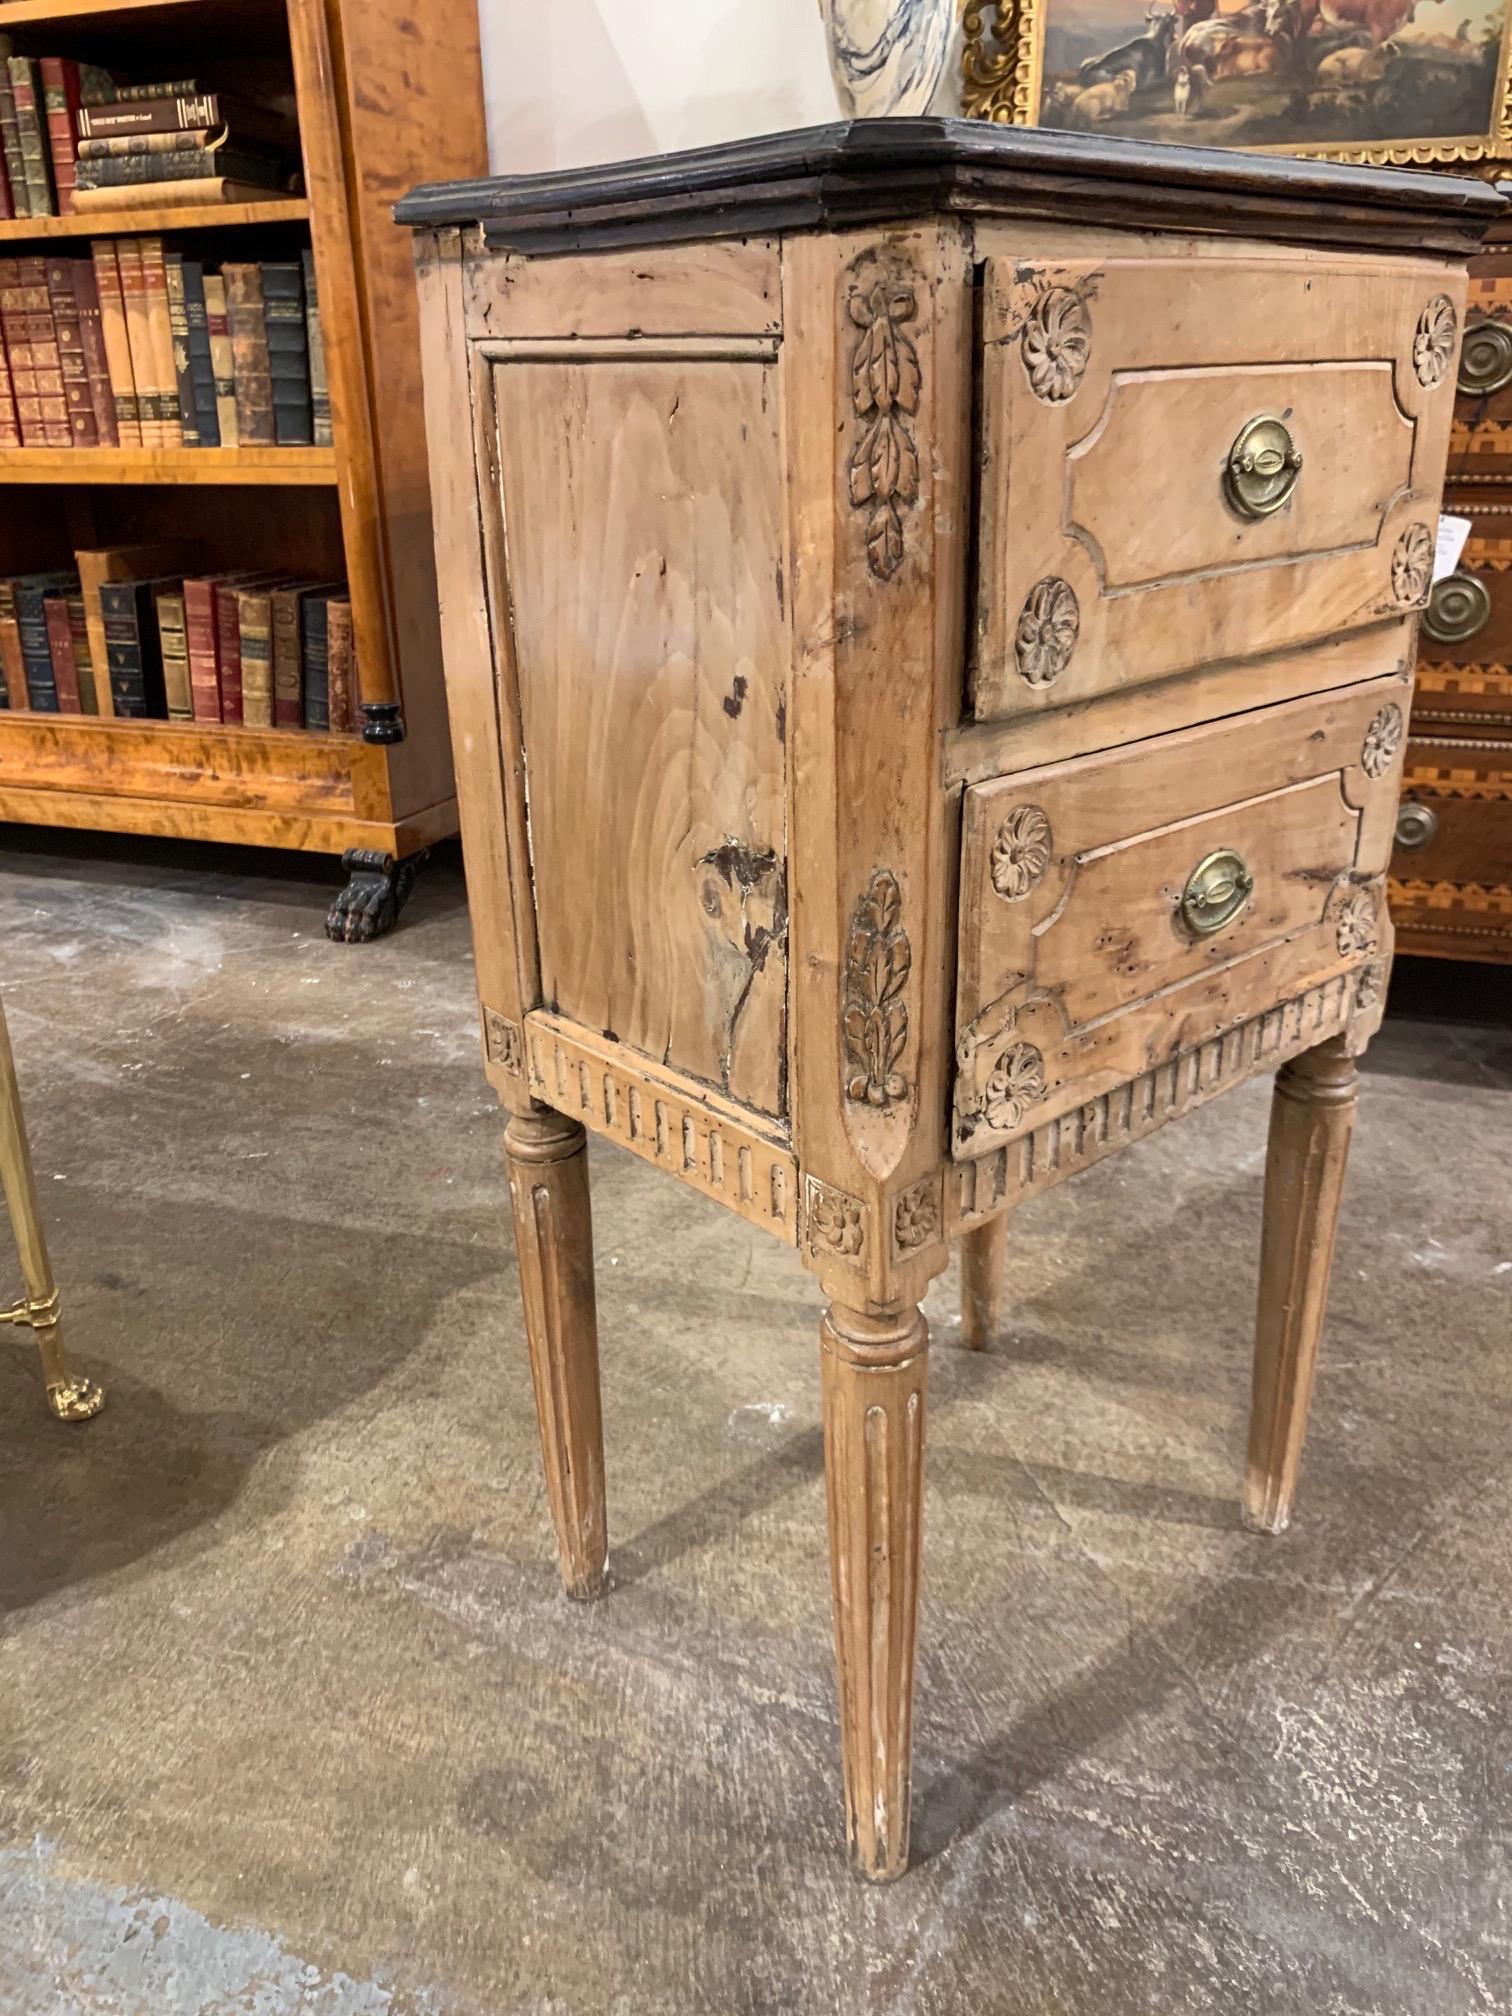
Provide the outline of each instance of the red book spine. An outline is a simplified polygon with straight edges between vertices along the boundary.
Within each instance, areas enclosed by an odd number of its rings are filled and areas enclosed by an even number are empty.
[[[58,214],[72,214],[75,209],[74,197],[77,151],[77,120],[81,101],[79,65],[72,59],[42,57],[39,62],[46,116],[47,137],[52,164]]]
[[[0,259],[0,328],[6,349],[19,431],[23,447],[46,446],[36,371],[31,349],[30,319],[25,309],[25,292],[21,283],[21,261],[17,258]]]
[[[43,600],[44,618],[60,713],[81,714],[82,708],[67,600],[63,594],[47,594]]]
[[[84,363],[98,445],[112,447],[120,446],[101,318],[101,307],[92,260],[76,259],[71,262],[71,275],[80,329]]]
[[[9,365],[2,340],[0,340],[0,448],[20,448],[21,439]],[[3,337],[3,318],[0,318],[0,337]]]
[[[215,587],[210,579],[187,579],[184,584],[185,627],[193,719],[218,723],[223,719],[219,675],[219,654]]]
[[[224,723],[240,724],[244,721],[237,590],[230,584],[218,584],[211,590],[218,652],[220,718]]]
[[[16,215],[15,202],[11,190],[8,168],[4,155],[0,152],[0,220],[10,220]]]
[[[74,444],[61,356],[48,284],[47,261],[38,257],[22,257],[19,262],[24,320],[27,327],[41,413],[43,446],[68,447]]]
[[[70,434],[70,446],[98,447],[99,439],[90,388],[78,302],[73,281],[73,259],[56,256],[46,260],[47,287],[57,344]]]

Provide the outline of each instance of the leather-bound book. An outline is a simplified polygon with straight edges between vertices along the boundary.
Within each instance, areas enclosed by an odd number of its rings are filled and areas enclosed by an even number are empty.
[[[201,445],[197,423],[182,256],[176,252],[166,250],[163,256],[176,397],[180,422],[182,446],[192,447]]]
[[[167,717],[171,721],[188,721],[194,718],[187,645],[185,603],[182,583],[170,583],[159,588],[154,595],[154,611],[158,633]]]
[[[339,591],[335,586],[314,591],[305,598],[301,606],[300,627],[303,722],[307,730],[329,732],[331,725],[328,641],[328,616],[332,597]]]
[[[25,709],[29,704],[15,605],[14,580],[10,578],[0,579],[0,671],[5,687],[5,705],[11,709]]]
[[[166,719],[167,707],[155,603],[157,592],[178,586],[172,579],[105,582],[99,590],[105,629],[108,670],[114,713],[121,718]]]
[[[200,262],[184,258],[181,264],[195,423],[200,446],[220,446],[220,441],[214,369],[210,345],[203,266]]]
[[[115,243],[142,445],[149,448],[165,445],[164,421],[148,314],[148,301],[140,240],[121,237]]]
[[[47,287],[56,340],[69,434],[68,445],[87,448],[100,445],[90,385],[78,301],[73,279],[74,260],[66,256],[51,255],[45,262]]]
[[[193,719],[200,722],[220,722],[222,718],[218,640],[215,606],[215,589],[222,577],[206,576],[185,579],[183,590],[184,624]]]
[[[220,445],[233,448],[239,445],[233,361],[224,278],[220,273],[206,273],[204,280],[206,317]]]
[[[18,577],[14,581],[15,609],[29,703],[34,711],[59,712],[59,702],[46,619],[46,597],[51,590],[68,589],[73,578],[65,573],[55,572]]]
[[[92,647],[86,620],[82,592],[67,594],[66,605],[81,712],[90,715],[99,715],[100,708],[95,679]]]
[[[331,446],[333,441],[328,383],[323,336],[319,318],[316,268],[312,251],[307,248],[300,254],[304,289],[313,441],[316,446]]]
[[[10,369],[2,338],[0,340],[0,448],[16,449],[22,445]]]
[[[13,52],[13,39],[8,35],[0,34],[0,153],[3,157],[10,194],[12,214],[17,218],[29,217],[31,213],[13,91],[9,69],[9,58]]]
[[[304,725],[303,632],[303,605],[308,597],[322,587],[333,589],[341,584],[296,581],[275,589],[272,598],[272,654],[274,709],[274,725],[281,728],[297,728]]]
[[[276,442],[281,445],[312,445],[313,439],[307,332],[300,263],[292,261],[264,261],[260,267]]]
[[[33,58],[12,55],[6,59],[15,107],[23,167],[24,183],[28,192],[30,216],[41,218],[56,214],[39,67]]]
[[[90,396],[99,445],[113,447],[121,445],[104,339],[102,311],[92,259],[76,258],[70,264]]]
[[[30,344],[30,322],[24,307],[25,291],[21,284],[21,261],[17,258],[0,259],[0,331],[5,347],[21,445],[25,447],[43,446],[41,408]]]
[[[327,609],[327,647],[329,728],[332,733],[348,733],[356,724],[355,665],[350,596],[343,592],[331,597]]]
[[[271,728],[274,724],[272,641],[272,592],[268,587],[236,591],[239,644],[238,653],[244,721],[247,726]]]
[[[77,119],[81,103],[80,66],[75,60],[63,57],[41,57],[38,65],[42,90],[46,132],[58,215],[71,214],[74,208],[73,195],[77,170]]]
[[[40,407],[44,446],[69,447],[73,442],[57,327],[54,318],[48,276],[48,262],[43,257],[22,257],[19,262],[31,357]]]
[[[168,293],[166,262],[162,237],[153,235],[139,239],[148,335],[157,405],[161,420],[161,444],[168,447],[182,446],[183,440]]]
[[[89,636],[91,661],[96,670],[97,711],[107,716],[114,712],[108,670],[108,657],[100,590],[105,582],[126,582],[180,574],[197,563],[197,552],[193,542],[179,540],[139,543],[79,550],[74,555]]]
[[[260,268],[252,262],[227,262],[223,268],[232,358],[239,445],[273,445],[276,440],[269,355]]]
[[[62,713],[82,713],[81,696],[74,653],[73,638],[68,612],[68,594],[65,590],[46,593],[43,598],[43,611],[58,711]]]
[[[91,242],[91,261],[100,313],[100,323],[119,444],[123,446],[142,446],[135,379],[133,373],[124,299],[114,241],[104,239]]]

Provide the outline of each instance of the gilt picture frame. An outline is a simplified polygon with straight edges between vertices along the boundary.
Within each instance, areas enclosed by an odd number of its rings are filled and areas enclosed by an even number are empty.
[[[1005,123],[1095,131],[1114,136],[1399,166],[1512,161],[1512,88],[1509,84],[1512,0],[964,0],[962,24],[963,108],[968,115]]]

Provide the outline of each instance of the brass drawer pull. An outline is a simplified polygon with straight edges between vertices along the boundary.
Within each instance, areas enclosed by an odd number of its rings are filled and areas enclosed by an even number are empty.
[[[1457,572],[1443,578],[1434,585],[1429,602],[1421,618],[1421,628],[1434,641],[1443,644],[1463,643],[1474,637],[1488,621],[1491,606],[1488,591],[1480,579],[1469,573]]]
[[[1303,459],[1281,417],[1265,414],[1248,422],[1234,441],[1225,466],[1224,483],[1229,500],[1242,515],[1255,519],[1269,515],[1285,503],[1297,482]]]
[[[1231,849],[1220,849],[1206,856],[1191,872],[1180,899],[1180,916],[1187,929],[1196,937],[1212,936],[1233,921],[1244,908],[1253,890],[1253,877],[1241,856]]]
[[[1406,801],[1399,808],[1395,833],[1396,846],[1404,850],[1418,850],[1428,845],[1437,834],[1439,823],[1437,815],[1431,807],[1416,801]]]
[[[1468,323],[1465,332],[1456,388],[1460,394],[1473,397],[1490,397],[1512,384],[1512,329],[1506,323],[1483,319]]]

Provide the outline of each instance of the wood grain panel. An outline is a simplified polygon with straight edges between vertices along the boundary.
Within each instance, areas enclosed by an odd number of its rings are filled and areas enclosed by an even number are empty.
[[[1410,524],[1434,524],[1452,401],[1452,363],[1431,389],[1420,383],[1412,359],[1418,318],[1437,295],[1458,299],[1463,281],[1384,262],[1360,266],[1303,258],[1269,263],[1113,259],[988,261],[983,314],[983,473],[975,636],[974,711],[980,719],[1047,710],[1198,666],[1305,643],[1400,614],[1413,603],[1393,580],[1393,553]],[[1225,500],[1223,466],[1243,425],[1268,411],[1283,416],[1304,461],[1291,498],[1273,515],[1246,519]],[[1025,648],[1042,616],[1051,583],[1064,621],[1054,662]]]
[[[530,828],[544,1000],[558,1011],[771,1116],[785,1107],[786,873],[783,725],[788,648],[780,554],[781,490],[775,375],[769,363],[654,358],[494,365],[514,646],[528,759]]]
[[[609,252],[563,264],[502,255],[474,262],[469,270],[466,307],[468,332],[475,336],[592,338],[632,336],[778,334],[781,329],[780,254],[775,240],[755,239],[741,242],[641,249],[632,253]]]
[[[1377,883],[1387,863],[1404,742],[1407,681],[1389,679],[1094,757],[1028,772],[968,791],[964,808],[954,1150],[967,1155],[1067,1111],[1128,1077],[1160,1050],[1184,1048],[1381,949],[1386,928]],[[1211,936],[1197,936],[1180,919],[1186,878],[1206,856],[1236,850],[1253,877],[1253,891],[1233,921]]]

